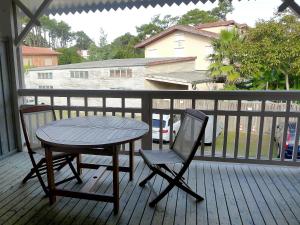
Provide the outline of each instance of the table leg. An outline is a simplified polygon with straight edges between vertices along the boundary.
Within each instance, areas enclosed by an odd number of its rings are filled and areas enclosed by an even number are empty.
[[[130,167],[129,176],[129,180],[132,181],[134,176],[134,142],[130,142],[129,145],[129,169]]]
[[[48,180],[49,198],[50,204],[51,204],[55,203],[56,199],[56,197],[54,193],[55,187],[54,175],[53,164],[52,151],[48,148],[50,147],[45,146],[45,155],[47,167],[47,176]]]
[[[119,154],[117,146],[113,146],[113,153],[112,158],[113,164],[112,162],[113,170],[113,188],[114,206],[114,213],[117,214],[119,210],[119,163],[118,154]]]
[[[78,175],[81,175],[82,173],[82,168],[80,166],[82,159],[82,155],[80,154],[79,153],[76,157],[77,171]]]

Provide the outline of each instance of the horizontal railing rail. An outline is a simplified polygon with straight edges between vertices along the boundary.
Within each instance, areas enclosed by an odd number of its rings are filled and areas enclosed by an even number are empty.
[[[60,119],[76,116],[93,115],[114,115],[139,119],[149,124],[150,128],[149,134],[142,139],[141,147],[145,149],[151,149],[155,147],[160,150],[168,147],[172,144],[184,112],[185,108],[193,108],[201,110],[210,116],[210,123],[196,157],[198,159],[219,161],[238,162],[291,165],[300,165],[300,149],[299,145],[300,127],[300,91],[178,91],[122,90],[71,90],[53,89],[49,90],[31,89],[22,89],[17,92],[26,104],[49,104],[53,106]],[[157,119],[157,123],[152,122]],[[123,149],[127,149],[124,144]]]

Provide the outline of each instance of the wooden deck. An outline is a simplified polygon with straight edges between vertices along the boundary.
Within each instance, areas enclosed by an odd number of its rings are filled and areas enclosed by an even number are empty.
[[[149,200],[153,198],[156,190],[157,192],[166,186],[166,182],[157,177],[152,180],[153,189],[148,185],[144,188],[138,187],[138,182],[148,174],[149,170],[140,158],[136,156],[135,178],[133,182],[128,182],[128,174],[120,173],[120,211],[118,215],[113,215],[113,204],[107,203],[61,197],[53,206],[49,206],[48,199],[44,198],[44,194],[37,180],[31,180],[25,185],[21,185],[21,180],[30,168],[30,164],[27,154],[19,153],[0,161],[0,224],[22,224],[31,225],[61,224],[65,225],[86,224],[140,224],[144,225],[151,224],[155,225],[164,224],[192,225],[201,224],[231,224],[235,225],[244,224],[276,224],[280,225],[289,224],[300,225],[300,168],[271,166],[230,164],[194,161],[186,175],[187,182],[200,194],[205,197],[204,201],[197,203],[183,192],[175,188],[153,209],[148,206]],[[112,177],[110,172],[106,172],[97,186],[97,191],[110,193],[112,188]],[[83,159],[89,162],[109,162],[110,158],[88,156]],[[85,184],[79,185],[74,180],[63,185],[74,190],[80,190]],[[85,170],[83,174],[84,182],[93,175],[93,170]],[[70,171],[66,169],[58,173],[56,177],[66,177]],[[121,165],[129,162],[126,156],[121,156]]]

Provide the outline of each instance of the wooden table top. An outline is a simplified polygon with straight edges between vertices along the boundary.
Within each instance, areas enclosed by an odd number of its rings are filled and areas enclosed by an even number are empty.
[[[98,148],[110,146],[117,144],[123,144],[140,138],[149,131],[149,127],[146,123],[134,119],[111,116],[86,116],[54,121],[38,129],[36,133],[37,138],[43,143],[51,146],[79,148]]]

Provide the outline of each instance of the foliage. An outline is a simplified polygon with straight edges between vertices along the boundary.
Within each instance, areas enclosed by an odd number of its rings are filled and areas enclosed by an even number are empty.
[[[291,85],[292,87],[300,74],[300,21],[294,15],[286,15],[282,16],[278,16],[268,21],[261,21],[257,23],[255,28],[252,28],[246,33],[244,43],[237,50],[238,57],[241,65],[240,72],[246,76],[250,75],[254,82],[258,80],[264,81],[266,88],[276,89],[285,87],[285,89],[289,90]],[[282,80],[285,81],[285,85],[283,86]]]
[[[179,19],[178,24],[185,25],[195,25],[203,23],[214,22],[220,20],[226,20],[226,16],[227,14],[232,12],[233,11],[233,7],[231,1],[227,0],[223,0],[225,1],[219,1],[218,6],[209,11],[206,11],[198,9],[194,9],[189,11],[185,14]]]
[[[56,50],[61,53],[63,54],[59,55],[59,59],[58,61],[59,65],[68,64],[79,63],[83,61],[83,58],[77,53],[78,49],[74,47],[70,47],[72,48],[61,48]]]
[[[73,41],[75,40],[75,46],[81,49],[87,49],[88,47],[93,41],[82,31],[75,32],[75,33],[71,32],[71,27],[66,23],[62,21],[59,22],[54,19],[51,19],[47,16],[43,16],[39,19],[42,25],[39,27],[35,25],[25,39],[24,42],[25,45],[39,47],[63,48],[73,45]],[[23,17],[21,20],[22,26],[25,26],[29,21],[27,17]]]
[[[141,26],[136,27],[137,35],[138,33],[138,38],[141,40],[148,38],[163,31],[164,30],[176,24],[178,20],[178,17],[173,17],[170,15],[165,15],[161,20],[160,15],[156,15],[151,19],[150,23],[141,25]]]
[[[219,1],[218,6],[214,8],[210,11],[211,14],[216,17],[220,20],[226,20],[226,15],[232,12],[233,12],[234,8],[233,9],[232,1],[230,0],[222,0],[224,1]]]
[[[237,82],[240,78],[240,74],[238,70],[239,65],[237,60],[236,49],[242,44],[243,40],[239,33],[237,29],[233,28],[232,30],[222,30],[220,33],[219,38],[212,41],[212,45],[213,47],[214,53],[209,56],[212,62],[209,69],[211,72],[211,76],[216,77],[225,77],[227,83],[232,84]]]
[[[88,49],[90,45],[94,43],[91,39],[86,33],[82,31],[78,31],[73,34],[73,36],[76,42],[75,47],[76,47],[81,50],[86,50]]]
[[[127,33],[117,38],[110,44],[100,47],[102,46],[99,47],[94,44],[91,45],[89,49],[89,56],[88,60],[92,61],[110,59],[134,58],[136,58],[144,57],[144,55],[143,50],[139,49],[135,49],[134,46],[135,45],[139,42],[139,40],[136,36],[129,34],[131,33]]]
[[[99,46],[102,47],[106,46],[108,44],[107,39],[107,35],[103,29],[104,28],[100,28],[100,35],[99,42]]]
[[[196,25],[202,23],[214,22],[218,20],[218,18],[210,13],[209,11],[206,11],[198,9],[194,9],[187,12],[187,13],[182,16],[178,22],[178,24],[185,25]]]
[[[137,58],[144,57],[143,51],[140,49],[133,48],[140,40],[136,37],[130,34],[131,33],[127,33],[115,39],[111,44],[111,58]]]

